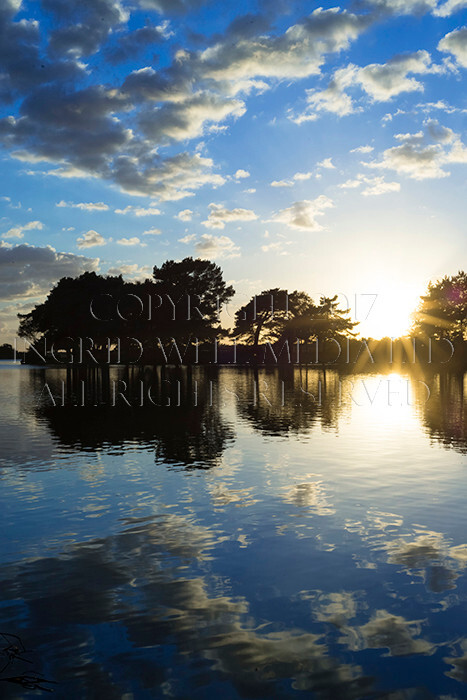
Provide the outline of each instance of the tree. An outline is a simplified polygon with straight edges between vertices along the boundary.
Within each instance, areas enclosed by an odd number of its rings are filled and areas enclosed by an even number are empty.
[[[350,309],[340,309],[337,301],[338,297],[336,295],[332,297],[321,297],[318,305],[302,305],[299,312],[288,321],[285,332],[289,341],[299,340],[306,342],[317,342],[315,358],[320,356],[324,362],[324,347],[327,341],[333,341],[339,343],[346,337],[355,335],[352,331],[357,324],[348,317]],[[332,353],[335,354],[335,346]]]
[[[154,285],[153,290],[160,300],[160,306],[154,312],[154,329],[158,335],[167,334],[181,340],[187,340],[193,335],[203,341],[215,336],[222,331],[219,318],[222,307],[235,293],[234,288],[225,283],[221,268],[211,261],[188,257],[180,261],[168,260],[159,267],[155,266],[153,270]]]
[[[349,309],[339,309],[337,296],[331,297],[321,297],[317,306],[306,292],[296,291],[288,294],[287,290],[276,288],[261,292],[236,312],[235,325],[231,335],[243,340],[254,347],[254,353],[257,357],[257,349],[260,342],[287,341],[289,346],[298,339],[304,341],[317,340],[321,343],[331,339],[336,340],[352,334],[353,329],[357,324],[348,319]]]
[[[34,341],[44,339],[49,350],[52,343],[63,349],[70,346],[70,339],[92,338],[93,347],[101,349],[117,346],[117,338],[125,343],[127,356],[135,357],[142,347],[160,359],[156,349],[159,342],[174,340],[187,343],[191,338],[206,340],[221,332],[219,313],[224,303],[233,296],[235,290],[224,282],[221,269],[214,262],[198,259],[187,258],[179,262],[168,260],[160,267],[154,267],[154,278],[143,281],[125,282],[121,277],[101,276],[93,272],[87,272],[76,278],[63,277],[49,293],[45,301],[37,305],[28,314],[19,314],[19,335]]]
[[[308,339],[315,339],[322,342],[327,339],[338,340],[350,335],[355,335],[352,332],[358,322],[352,322],[349,317],[350,309],[340,309],[337,299],[337,295],[330,297],[321,297],[319,305],[309,327],[309,335]]]
[[[14,357],[14,350],[12,345],[8,343],[3,343],[0,347],[0,359],[13,359]]]
[[[440,339],[445,338],[451,341],[461,341],[466,339],[467,333],[467,274],[463,271],[459,271],[457,275],[444,277],[435,283],[429,283],[426,295],[422,296],[420,305],[414,316],[413,333],[426,338]]]
[[[121,276],[114,277],[110,276],[106,277],[98,275],[94,272],[86,272],[76,278],[64,277],[52,289],[44,302],[37,305],[27,314],[18,314],[20,321],[18,335],[32,340],[37,340],[41,337],[56,343],[66,338],[87,337],[92,337],[96,344],[105,342],[105,338],[117,330],[118,324],[118,317],[113,317],[113,321],[103,321],[100,316],[92,312],[93,302],[102,302],[106,295],[117,300],[122,295],[125,284]]]
[[[306,293],[294,291],[290,295],[286,289],[272,288],[252,297],[247,304],[243,305],[235,314],[235,325],[230,335],[252,345],[256,351],[260,341],[270,342],[278,339],[284,334],[288,320],[292,317],[311,310],[314,304]]]

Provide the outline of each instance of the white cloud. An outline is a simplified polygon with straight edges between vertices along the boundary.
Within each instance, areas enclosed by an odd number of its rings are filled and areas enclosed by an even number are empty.
[[[254,211],[241,208],[236,208],[232,210],[228,210],[222,205],[213,203],[209,204],[210,212],[207,220],[203,221],[202,223],[205,227],[223,229],[226,223],[234,221],[250,221],[255,220],[258,218]]]
[[[383,176],[368,177],[368,176],[359,173],[356,178],[357,179],[349,180],[339,185],[340,188],[345,189],[355,189],[364,186],[360,193],[365,196],[375,196],[387,193],[400,191],[400,183],[396,182],[386,182]]]
[[[390,14],[399,15],[414,14],[419,15],[428,12],[433,11],[436,7],[438,0],[362,0],[362,4],[367,6],[370,9],[378,11],[382,14]]]
[[[199,153],[193,154],[185,152],[173,156],[158,160],[156,164],[143,164],[142,170],[132,157],[120,156],[115,171],[115,178],[117,182],[123,189],[131,194],[147,194],[157,198],[162,201],[175,201],[190,196],[194,196],[194,192],[204,186],[210,185],[216,187],[225,184],[225,179],[220,175],[211,171],[214,165],[212,159],[203,157]]]
[[[391,192],[396,192],[400,191],[400,183],[396,182],[386,182],[382,176],[381,177],[377,177],[371,180],[366,180],[368,186],[361,192],[365,196],[375,196]]]
[[[448,1],[441,5],[436,9],[434,10],[433,14],[440,17],[447,17],[467,7],[467,0],[446,0]]]
[[[43,230],[43,224],[39,221],[32,221],[24,225],[19,225],[11,228],[1,236],[3,239],[14,238],[24,238],[24,231],[35,230]]]
[[[152,207],[146,208],[129,205],[123,209],[116,209],[115,213],[122,215],[132,214],[137,217],[154,216],[162,214],[159,209]]]
[[[256,193],[256,188],[249,188],[245,190],[242,191],[247,194],[252,194]]]
[[[238,169],[234,175],[235,179],[242,179],[250,177],[250,173],[247,171],[242,169]]]
[[[404,92],[423,91],[424,87],[422,83],[410,76],[446,72],[447,66],[433,65],[429,52],[421,50],[416,52],[396,55],[384,64],[375,63],[362,67],[351,64],[343,68],[336,70],[328,87],[323,90],[310,89],[306,91],[307,95],[308,108],[300,115],[291,119],[297,123],[316,118],[319,112],[330,112],[341,116],[346,115],[361,109],[355,106],[351,96],[346,92],[349,88],[359,87],[375,102],[384,102]]]
[[[228,236],[215,236],[211,234],[202,234],[195,245],[196,253],[202,257],[209,258],[227,258],[238,257],[240,254],[240,249]]]
[[[455,56],[458,63],[464,67],[467,67],[467,26],[448,33],[439,43],[438,46],[439,51],[448,52]]]
[[[148,107],[140,115],[139,124],[145,136],[156,142],[163,143],[170,141],[178,141],[195,138],[203,134],[203,130],[206,123],[223,121],[228,117],[240,117],[245,113],[246,107],[243,101],[232,99],[228,99],[222,96],[211,93],[202,92],[189,98],[182,102],[176,102],[167,103],[160,107]]]
[[[179,219],[179,220],[187,222],[192,220],[193,212],[193,211],[189,209],[185,209],[181,211],[175,217]]]
[[[322,161],[317,163],[317,166],[322,168],[329,169],[335,169],[335,165],[333,163],[331,158],[327,158]]]
[[[463,113],[467,113],[467,109],[459,107],[455,107],[448,103],[443,100],[439,100],[435,102],[420,103],[415,106],[415,109],[427,114],[432,112],[434,110],[439,110],[444,112],[448,114]],[[395,116],[398,114],[403,114],[402,110],[398,110]]]
[[[144,235],[161,235],[162,233],[162,231],[160,229],[156,228],[151,228],[149,229],[144,231],[143,234]]]
[[[333,201],[324,195],[321,195],[313,201],[305,200],[293,203],[290,207],[280,211],[272,217],[271,221],[281,223],[285,223],[288,227],[301,230],[314,231],[322,230],[323,228],[315,218],[324,215],[326,209],[333,206]]]
[[[56,207],[63,208],[65,207],[76,208],[87,211],[106,211],[110,208],[108,205],[102,202],[98,202],[94,203],[90,202],[86,203],[77,203],[67,202],[63,200],[57,203],[56,202]]]
[[[354,82],[355,66],[350,66],[336,70],[331,81],[326,89],[322,90],[310,89],[306,91],[308,107],[303,113],[297,116],[291,116],[292,121],[298,124],[309,121],[316,120],[319,112],[330,112],[342,116],[346,115],[354,111],[353,101],[350,97],[344,90]]]
[[[230,81],[233,90],[256,77],[280,79],[295,79],[318,74],[325,54],[337,52],[348,47],[351,41],[359,36],[371,23],[373,18],[367,15],[357,15],[334,8],[325,10],[319,8],[290,28],[284,34],[272,36],[264,35],[252,38],[241,38],[235,42],[230,41],[220,42],[202,52],[198,60],[198,64],[205,78],[221,81]]]
[[[374,147],[367,145],[365,146],[361,146],[353,149],[349,152],[352,153],[367,154],[372,152],[374,149]]]
[[[359,70],[356,76],[356,80],[367,94],[375,101],[386,101],[403,92],[423,91],[423,85],[408,74],[423,74],[440,71],[438,67],[432,65],[430,56],[427,51],[421,50],[414,53],[396,55],[384,64],[371,64]]]
[[[313,174],[312,172],[298,172],[293,175],[292,180],[276,180],[271,182],[270,185],[271,187],[280,188],[289,188],[294,186],[297,181],[303,181],[307,180],[311,178]],[[328,162],[331,163],[331,158],[326,160],[327,161],[317,165],[323,165],[323,167],[335,167],[331,164],[329,166]]]
[[[186,244],[195,243],[195,248],[196,254],[203,258],[227,258],[238,257],[240,254],[240,249],[228,236],[216,236],[212,234],[203,234],[198,237],[192,233],[178,240],[182,243]]]
[[[122,238],[117,240],[117,244],[124,246],[131,246],[140,245],[141,243],[140,239],[137,237],[133,237],[129,238]]]
[[[338,188],[345,189],[354,189],[359,187],[362,185],[363,177],[358,175],[357,179],[350,179],[345,182],[340,184]]]
[[[461,140],[459,135],[448,128],[441,125],[435,120],[430,120],[425,123],[425,131],[412,134],[399,134],[395,137],[401,144],[388,149],[383,152],[382,160],[364,164],[368,167],[389,169],[416,180],[420,180],[447,177],[451,173],[443,168],[449,164],[467,164],[467,148]]]
[[[284,188],[291,187],[293,186],[293,182],[284,180],[276,181],[277,180],[270,182],[271,187],[280,188]]]
[[[77,239],[77,247],[81,249],[104,245],[106,242],[105,238],[100,234],[94,230],[90,230]]]
[[[299,114],[294,114],[292,109],[289,109],[289,119],[296,124],[299,125],[310,122],[318,120],[318,114],[310,108]],[[340,113],[345,114],[350,113],[346,111],[343,111]],[[328,111],[335,111],[332,109],[324,108]],[[323,93],[319,93],[324,95],[324,90]],[[340,110],[334,110],[337,112]]]
[[[179,239],[179,242],[186,244],[188,244],[192,242],[196,239],[196,235],[194,234],[189,234]]]
[[[367,196],[376,196],[390,192],[396,192],[400,191],[400,184],[396,182],[385,182],[383,178],[380,178],[382,182],[377,182],[373,185],[367,188],[362,191],[362,195]]]

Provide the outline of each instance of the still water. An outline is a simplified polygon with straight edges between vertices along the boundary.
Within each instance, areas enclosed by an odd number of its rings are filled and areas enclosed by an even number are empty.
[[[33,671],[54,682],[55,697],[119,699],[174,698],[284,698],[417,700],[467,698],[467,442],[465,397],[467,375],[356,375],[349,377],[314,370],[174,369],[148,368],[73,375],[62,370],[0,364],[1,460],[0,512],[1,516],[0,631],[20,636],[31,664],[14,658],[0,678]],[[2,680],[0,690],[6,698],[35,698],[42,694]]]

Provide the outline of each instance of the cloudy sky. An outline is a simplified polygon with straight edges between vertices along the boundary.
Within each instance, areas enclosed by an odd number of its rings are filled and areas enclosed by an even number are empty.
[[[343,306],[348,299],[365,335],[400,334],[427,282],[466,266],[465,206],[467,167],[466,99],[467,45],[467,0],[359,0],[338,5],[289,0],[131,0],[0,0],[1,195],[0,200],[0,342],[10,341],[16,330],[15,313],[32,307],[60,277],[92,270],[135,278],[149,276],[153,265],[191,255],[215,260],[238,291],[235,304],[271,286],[305,290],[312,295],[339,293]]]

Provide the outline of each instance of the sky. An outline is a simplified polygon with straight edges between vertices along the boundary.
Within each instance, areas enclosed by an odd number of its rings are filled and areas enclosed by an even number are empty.
[[[290,0],[213,1],[199,0],[0,0],[0,179],[0,342],[12,342],[17,330],[17,313],[31,310],[62,276],[76,276],[87,270],[142,280],[165,260],[191,256],[215,260],[237,292],[223,318],[228,326],[236,309],[253,295],[272,287],[305,291],[313,297],[338,294],[342,307],[349,306],[363,336],[398,335],[407,330],[411,313],[430,281],[466,268],[467,246],[465,208],[467,168],[467,0],[358,0],[340,5]]]

